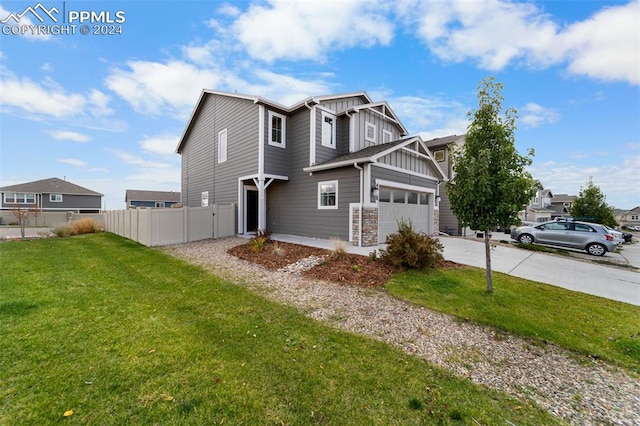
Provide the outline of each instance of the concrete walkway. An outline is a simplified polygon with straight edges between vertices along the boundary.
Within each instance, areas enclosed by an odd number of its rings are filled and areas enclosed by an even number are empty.
[[[548,284],[605,298],[640,306],[640,272],[578,260],[511,247],[497,245],[491,253],[492,270],[542,283]],[[441,237],[440,240],[444,247],[444,258],[457,263],[484,268],[485,264],[484,243],[480,240],[456,237]],[[329,249],[333,248],[330,240],[319,239],[279,234],[273,234],[272,238],[279,241],[287,242]],[[351,253],[366,255],[381,247],[358,247],[347,244],[346,249]],[[640,245],[636,243],[631,251],[632,264],[640,262]],[[604,256],[613,256],[618,254],[611,253]]]

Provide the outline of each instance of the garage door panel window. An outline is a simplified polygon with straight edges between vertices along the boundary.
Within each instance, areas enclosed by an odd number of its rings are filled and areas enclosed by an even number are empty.
[[[409,192],[407,198],[407,200],[408,204],[418,204],[418,193],[414,192]]]
[[[318,209],[338,209],[338,181],[336,180],[334,181],[327,181],[318,183]]]
[[[379,191],[379,201],[382,202],[390,202],[391,198],[391,191],[387,188],[380,188]]]
[[[428,194],[424,193],[420,193],[419,196],[419,204],[422,205],[428,205]]]
[[[399,190],[393,190],[392,192],[393,202],[396,203],[401,203],[401,204],[405,203],[405,191]]]

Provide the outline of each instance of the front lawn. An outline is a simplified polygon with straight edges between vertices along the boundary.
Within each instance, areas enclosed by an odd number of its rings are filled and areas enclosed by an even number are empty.
[[[533,338],[540,342],[548,341],[585,355],[597,357],[618,364],[638,373],[640,369],[640,307],[597,297],[494,272],[494,294],[486,293],[485,270],[477,268],[466,267],[455,269],[441,269],[424,272],[411,271],[398,274],[387,285],[387,290],[395,296],[463,319],[485,324],[519,335]]]
[[[95,234],[75,237],[0,243],[0,424],[14,425],[68,422],[82,424],[248,424],[326,425],[495,424],[559,424],[558,419],[526,402],[473,384],[391,347],[369,339],[331,329],[301,315],[295,309],[274,303],[166,254],[110,234]]]

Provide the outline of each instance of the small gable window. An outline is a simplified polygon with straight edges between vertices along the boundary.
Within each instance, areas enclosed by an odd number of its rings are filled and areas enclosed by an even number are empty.
[[[435,160],[439,162],[443,162],[445,159],[445,151],[443,150],[438,150],[433,152]]]
[[[338,209],[338,180],[332,181],[318,182],[318,209]]]
[[[391,142],[393,137],[392,132],[391,132],[387,130],[383,130],[383,143],[386,143]]]
[[[225,129],[218,133],[218,163],[222,163],[227,161],[227,129]]]
[[[62,202],[63,200],[63,195],[61,194],[50,194],[50,202]]]
[[[322,133],[322,146],[336,149],[336,116],[328,112],[322,111],[322,125],[321,129]]]
[[[286,117],[280,114],[270,111],[269,112],[269,145],[285,148]]]

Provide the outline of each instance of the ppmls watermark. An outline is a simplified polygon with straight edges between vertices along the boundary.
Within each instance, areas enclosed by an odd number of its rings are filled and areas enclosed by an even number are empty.
[[[85,35],[123,35],[123,25],[126,21],[126,13],[122,10],[113,11],[105,10],[67,9],[67,1],[63,2],[48,8],[39,2],[33,6],[29,5],[20,13],[11,12],[0,20],[3,35],[33,36],[70,35],[80,34]]]

